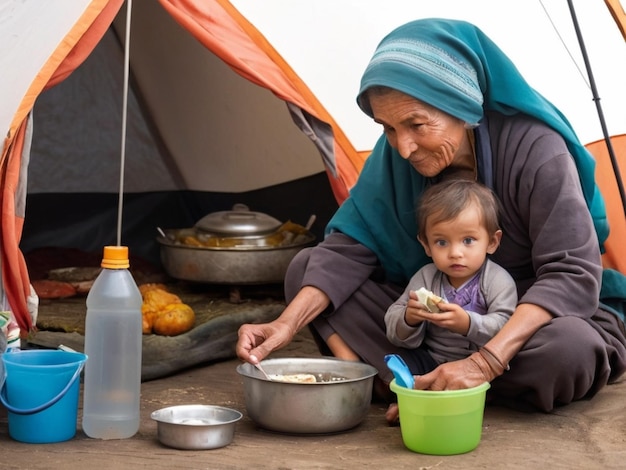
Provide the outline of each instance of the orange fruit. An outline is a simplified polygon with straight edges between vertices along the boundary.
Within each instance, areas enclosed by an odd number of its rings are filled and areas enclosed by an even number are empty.
[[[195,315],[193,309],[188,305],[181,303],[176,303],[172,304],[168,304],[153,317],[152,330],[156,334],[168,336],[175,336],[187,332],[193,328],[195,321]]]

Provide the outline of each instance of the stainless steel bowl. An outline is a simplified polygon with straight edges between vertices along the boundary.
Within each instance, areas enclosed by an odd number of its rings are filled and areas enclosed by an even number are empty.
[[[242,418],[242,413],[236,410],[220,406],[192,404],[168,407],[152,412],[151,418],[157,422],[157,436],[160,442],[167,446],[179,449],[212,449],[226,446],[233,441],[236,422]]]
[[[371,401],[374,376],[378,373],[375,368],[367,364],[330,358],[279,358],[261,361],[261,365],[269,375],[312,374],[319,380],[314,383],[292,383],[267,380],[255,367],[247,363],[237,366],[237,372],[243,377],[244,397],[248,416],[258,425],[269,430],[288,433],[307,434],[330,433],[348,430],[360,424],[368,413]]]

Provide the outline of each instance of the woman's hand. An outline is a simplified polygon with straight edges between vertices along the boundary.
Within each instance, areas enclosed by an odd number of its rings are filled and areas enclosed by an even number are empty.
[[[292,340],[296,333],[287,323],[276,320],[275,321],[263,324],[245,324],[241,326],[238,332],[239,337],[236,348],[236,354],[241,360],[255,364],[266,357],[273,351],[281,348],[285,346]]]
[[[490,382],[495,378],[503,373],[514,356],[537,330],[550,321],[552,317],[544,308],[531,304],[520,304],[509,320],[497,334],[482,348],[482,352],[476,352],[464,359],[439,365],[436,369],[427,374],[420,376],[415,376],[415,389],[450,390],[467,388],[477,386],[486,381]]]
[[[492,369],[486,359],[479,352],[475,352],[467,358],[452,362],[442,364],[429,373],[419,376],[415,376],[415,384],[413,388],[423,390],[453,390],[464,389],[474,387],[486,382],[490,382],[503,372],[497,373]]]
[[[414,385],[414,389],[423,390],[457,390],[470,388],[478,386],[485,382],[491,382],[498,374],[494,373],[489,364],[485,359],[480,352],[476,352],[464,359],[439,365],[438,367],[429,373],[419,376],[414,376],[415,381]],[[397,425],[399,416],[399,411],[397,403],[392,403],[386,412],[385,417],[387,421],[390,425]]]
[[[323,291],[311,286],[304,286],[283,312],[278,319],[268,323],[260,324],[245,324],[240,327],[238,333],[238,341],[236,347],[236,354],[241,360],[255,364],[266,357],[272,352],[289,344],[299,330],[310,322],[330,304],[329,299]]]

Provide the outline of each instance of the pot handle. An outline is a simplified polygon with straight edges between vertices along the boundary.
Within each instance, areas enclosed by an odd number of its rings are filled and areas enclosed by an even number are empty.
[[[243,203],[236,203],[232,206],[232,210],[235,211],[250,211],[249,206]]]

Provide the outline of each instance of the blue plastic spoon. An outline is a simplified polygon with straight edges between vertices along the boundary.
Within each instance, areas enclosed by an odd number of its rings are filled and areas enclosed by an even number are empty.
[[[403,359],[399,355],[395,354],[389,354],[384,357],[387,366],[392,372],[395,378],[398,385],[411,389],[413,389],[414,385],[414,379],[413,375]]]

